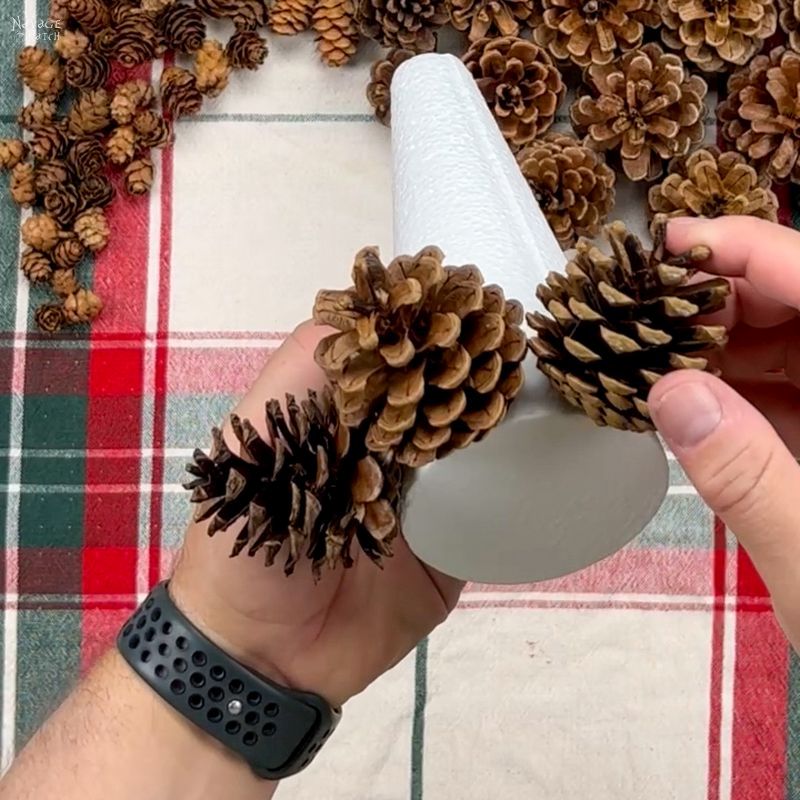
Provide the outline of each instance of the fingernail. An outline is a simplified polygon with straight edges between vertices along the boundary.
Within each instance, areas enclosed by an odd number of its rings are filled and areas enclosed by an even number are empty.
[[[685,216],[681,217],[670,218],[668,222],[668,226],[682,226],[682,227],[699,224],[708,221],[702,218]]]
[[[653,418],[659,430],[669,443],[684,448],[695,447],[714,432],[722,420],[722,408],[716,396],[703,384],[686,383],[668,391],[652,409]]]

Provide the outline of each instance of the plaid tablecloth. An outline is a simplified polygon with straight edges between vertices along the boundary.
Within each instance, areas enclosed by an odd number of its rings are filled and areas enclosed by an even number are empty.
[[[310,38],[275,41],[268,64],[259,74],[238,76],[230,90],[202,116],[179,126],[177,145],[156,158],[157,184],[151,198],[118,200],[111,213],[113,243],[87,268],[109,307],[92,331],[45,339],[33,332],[31,312],[40,297],[17,272],[19,212],[0,185],[0,517],[3,521],[0,724],[4,765],[110,641],[119,623],[168,567],[181,538],[188,503],[179,486],[184,463],[295,323],[308,315],[315,289],[346,282],[353,253],[367,242],[391,251],[390,133],[373,121],[363,95],[370,53],[346,69],[330,72],[317,63]],[[488,797],[617,800],[776,800],[800,797],[800,684],[795,663],[774,620],[766,592],[745,555],[693,492],[679,466],[671,462],[672,487],[657,520],[625,551],[580,574],[546,584],[509,588],[471,586],[450,622],[348,707],[339,733],[308,774],[282,787],[281,797],[383,800],[482,800]],[[14,116],[24,97],[12,70],[14,52],[48,14],[32,0],[4,0],[0,9],[0,137],[15,134]],[[622,208],[640,215],[641,194],[622,189]],[[792,220],[786,194],[782,219]]]

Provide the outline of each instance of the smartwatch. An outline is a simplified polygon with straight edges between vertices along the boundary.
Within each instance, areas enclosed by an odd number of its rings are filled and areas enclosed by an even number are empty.
[[[174,604],[168,592],[168,582],[156,586],[120,631],[116,644],[124,659],[149,686],[180,714],[244,759],[256,775],[264,779],[279,780],[298,773],[310,764],[339,722],[342,713],[317,695],[285,688],[241,664],[219,648],[200,632]]]

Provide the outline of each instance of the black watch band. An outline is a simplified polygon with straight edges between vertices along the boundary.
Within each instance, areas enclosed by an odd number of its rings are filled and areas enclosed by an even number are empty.
[[[172,602],[166,582],[158,585],[123,627],[117,639],[117,646],[124,659],[161,697],[186,718],[243,758],[258,776],[265,779],[278,780],[295,774],[308,766],[338,724],[341,712],[316,695],[284,688],[237,662],[206,638]]]

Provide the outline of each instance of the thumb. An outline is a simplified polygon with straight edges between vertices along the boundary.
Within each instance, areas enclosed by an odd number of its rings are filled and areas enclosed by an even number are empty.
[[[707,373],[681,370],[664,378],[651,389],[649,401],[653,421],[702,497],[736,536],[748,552],[770,591],[776,611],[795,649],[800,649],[800,467],[768,421],[751,405],[728,385]]]

